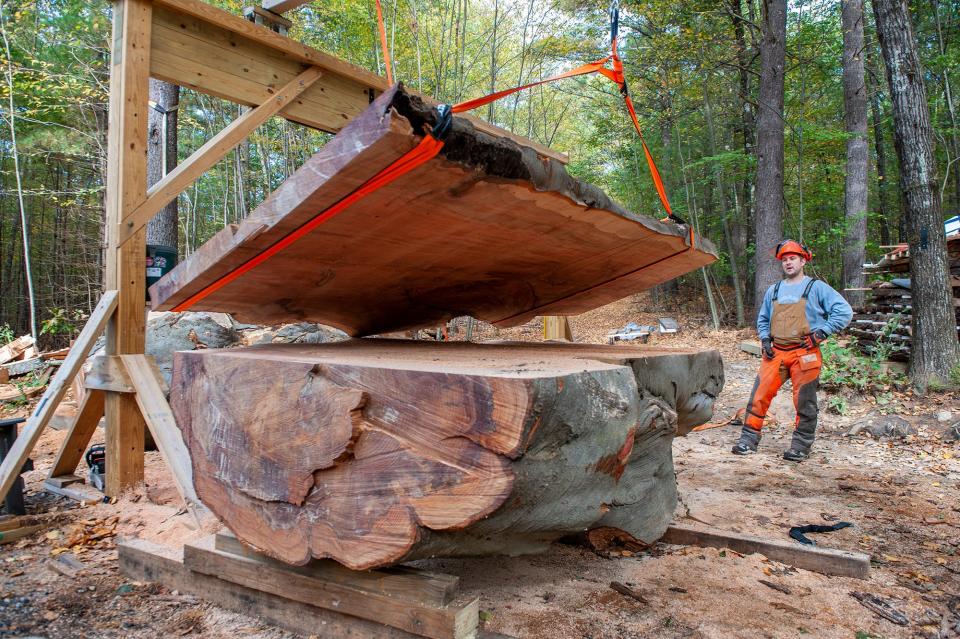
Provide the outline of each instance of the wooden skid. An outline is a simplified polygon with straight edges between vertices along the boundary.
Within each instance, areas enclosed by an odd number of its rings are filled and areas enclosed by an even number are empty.
[[[712,244],[698,237],[692,247],[687,227],[640,217],[621,208],[596,188],[572,179],[558,163],[543,160],[511,142],[486,136],[456,117],[440,155],[346,208],[266,261],[191,304],[190,309],[229,312],[242,321],[268,323],[298,319],[330,324],[358,336],[432,325],[455,316],[470,315],[503,326],[518,325],[537,315],[577,314],[669,280],[717,259]],[[252,215],[238,226],[221,231],[150,290],[155,310],[171,310],[238,268],[340,200],[416,146],[422,125],[435,115],[421,103],[397,88],[385,93],[272,194]]]
[[[828,575],[844,576],[865,579],[869,578],[870,556],[865,554],[825,548],[806,546],[792,542],[772,540],[719,530],[702,530],[684,526],[672,525],[667,530],[661,541],[665,543],[729,549],[742,554],[760,553],[773,560],[800,568]]]
[[[447,639],[476,637],[479,620],[479,599],[465,605],[427,606],[414,597],[405,598],[364,591],[330,574],[321,579],[265,561],[217,550],[213,537],[208,538],[179,550],[136,539],[118,542],[120,571],[131,579],[160,582],[168,588],[199,596],[206,600],[241,613],[255,615],[293,632],[309,635],[382,639],[402,639],[416,637]],[[427,581],[435,581],[436,575],[428,575]],[[413,582],[408,578],[408,586],[413,590]]]

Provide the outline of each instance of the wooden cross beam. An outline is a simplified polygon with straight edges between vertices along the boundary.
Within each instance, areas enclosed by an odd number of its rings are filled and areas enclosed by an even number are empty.
[[[269,100],[240,116],[197,150],[191,156],[149,189],[146,200],[124,219],[118,232],[121,245],[126,242],[158,212],[252,133],[262,124],[278,113],[293,100],[320,78],[323,72],[317,67],[310,67],[288,83]]]

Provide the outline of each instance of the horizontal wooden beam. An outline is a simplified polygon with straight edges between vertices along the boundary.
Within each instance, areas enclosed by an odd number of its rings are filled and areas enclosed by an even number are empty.
[[[310,67],[288,83],[273,96],[255,108],[240,116],[202,146],[148,191],[148,198],[121,222],[118,234],[121,245],[147,224],[152,217],[258,128],[262,124],[278,113],[318,80],[324,72],[317,67]]]
[[[153,31],[150,72],[153,77],[242,104],[254,106],[262,104],[279,88],[294,78],[308,66],[320,67],[325,75],[284,111],[283,117],[310,127],[329,132],[337,132],[364,109],[376,96],[387,88],[387,81],[378,75],[278,34],[266,28],[198,0],[154,0]],[[467,115],[477,129],[493,136],[510,138],[544,156],[566,163],[569,156],[541,144]]]

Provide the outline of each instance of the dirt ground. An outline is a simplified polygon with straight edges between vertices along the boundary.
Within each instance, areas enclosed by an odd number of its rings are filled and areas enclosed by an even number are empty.
[[[869,581],[826,576],[726,550],[656,544],[648,551],[604,558],[584,548],[556,544],[548,554],[529,557],[425,561],[418,565],[460,576],[462,597],[480,596],[484,629],[530,639],[809,637],[830,638],[960,637],[960,444],[943,442],[940,434],[960,419],[960,401],[955,393],[920,399],[905,392],[879,406],[872,396],[844,396],[850,413],[842,417],[823,411],[814,456],[799,466],[782,460],[794,414],[786,389],[771,408],[779,423],[768,428],[758,455],[742,458],[729,454],[737,430],[729,425],[676,439],[674,452],[681,497],[675,520],[787,541],[790,525],[850,521],[854,526],[815,537],[822,546],[870,553],[873,565]],[[157,453],[148,453],[146,487],[111,504],[83,504],[43,492],[41,487],[65,432],[47,429],[32,457],[37,469],[25,474],[28,511],[48,524],[42,531],[0,548],[0,638],[188,637],[281,639],[295,636],[158,585],[129,581],[117,572],[116,539],[137,536],[173,546],[202,536],[188,514],[179,511],[171,479]],[[724,357],[727,382],[716,408],[716,420],[729,417],[746,402],[758,360],[736,348],[751,331],[709,332],[698,318],[686,315],[680,335],[653,337],[657,344],[719,349]],[[657,316],[638,312],[644,300],[630,299],[573,319],[576,341],[605,342],[607,332],[628,322],[651,323]],[[893,411],[911,423],[917,433],[902,439],[879,440],[847,433],[870,417]],[[874,614],[850,595],[854,590],[880,596],[910,620],[900,627]],[[536,322],[506,332],[478,326],[475,337],[486,339],[539,339],[541,326]],[[620,581],[641,594],[646,604],[610,589],[610,581]],[[2,410],[2,416],[28,413],[29,406]],[[762,584],[761,579],[784,588],[789,594]]]

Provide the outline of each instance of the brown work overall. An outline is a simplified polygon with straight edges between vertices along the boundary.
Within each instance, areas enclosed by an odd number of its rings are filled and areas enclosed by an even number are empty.
[[[806,313],[807,298],[816,280],[812,279],[805,288],[799,300],[789,304],[781,304],[777,299],[780,284],[774,289],[770,330],[774,348],[774,357],[769,359],[764,356],[747,406],[742,437],[751,442],[754,447],[760,438],[760,432],[772,399],[788,378],[792,381],[794,403],[797,414],[791,449],[808,453],[814,441],[818,415],[817,396],[818,382],[822,359],[819,347],[807,348],[805,337],[811,332]]]

